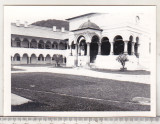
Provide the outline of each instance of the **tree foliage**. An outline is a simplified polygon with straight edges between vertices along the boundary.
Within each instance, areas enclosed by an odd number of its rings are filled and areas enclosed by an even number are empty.
[[[63,61],[63,56],[59,54],[54,54],[53,57],[56,63],[56,66],[60,66],[60,63],[64,62]]]
[[[69,30],[69,22],[60,20],[51,19],[47,20],[38,21],[31,24],[34,25],[44,27],[53,28],[54,25],[55,27],[56,25],[57,29],[61,29],[61,27],[65,27],[65,30]]]
[[[121,63],[123,71],[125,68],[125,64],[128,60],[129,62],[129,60],[126,54],[120,54],[116,59],[117,61]]]

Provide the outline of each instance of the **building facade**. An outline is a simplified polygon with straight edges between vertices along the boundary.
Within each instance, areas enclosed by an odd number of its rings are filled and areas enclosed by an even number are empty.
[[[63,56],[63,63],[66,63],[66,58],[68,46],[68,30],[64,30],[66,29],[63,27],[60,28],[62,29],[57,29],[56,26],[53,26],[53,28],[50,28],[32,25],[22,24],[20,24],[18,20],[16,23],[12,23],[11,26],[11,50],[11,63],[14,64],[53,64],[54,62],[54,56],[55,54],[59,54]]]
[[[148,65],[150,60],[151,46],[151,39],[150,34],[143,24],[143,14],[132,14],[131,16],[127,14],[118,14],[90,13],[83,15],[67,19],[66,19],[69,23],[69,31],[66,31],[62,26],[61,30],[56,30],[56,27],[51,28],[47,28],[36,26],[31,25],[27,26],[27,25],[12,24],[11,47],[12,45],[12,57],[11,55],[12,64],[41,64],[52,63],[54,54],[59,54],[63,55],[66,66],[93,66],[101,68],[116,68],[121,65],[116,61],[116,57],[120,54],[124,53],[128,56],[129,60],[127,67],[131,69],[149,69]]]

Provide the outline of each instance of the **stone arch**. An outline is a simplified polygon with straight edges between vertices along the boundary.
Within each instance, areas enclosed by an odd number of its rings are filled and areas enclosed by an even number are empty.
[[[98,53],[98,49],[99,37],[96,35],[94,35],[91,40],[90,47],[90,62],[93,63],[96,58],[96,57]]]
[[[21,58],[19,53],[17,53],[13,55],[15,56],[13,58],[14,64],[20,64],[21,62]]]
[[[75,46],[76,44],[77,46],[77,51],[79,55],[86,55],[87,53],[87,46],[85,36],[82,35],[78,36]]]
[[[51,57],[48,53],[45,58],[46,64],[51,64]]]
[[[43,54],[40,54],[38,57],[38,61],[44,61],[44,57]]]
[[[35,54],[32,54],[30,58],[30,59],[31,62],[29,63],[33,64],[37,64],[37,58]]]
[[[38,48],[40,49],[44,49],[44,41],[42,40],[40,40],[38,44]]]
[[[132,46],[133,38],[132,34],[129,38],[129,40],[127,45],[128,47],[127,46],[128,55],[132,55]]]
[[[38,44],[36,40],[34,39],[32,39],[30,43],[30,48],[37,48],[37,44]]]
[[[118,35],[114,37],[114,55],[118,55],[124,53],[124,42],[122,36]]]
[[[77,37],[76,44],[80,44],[80,41],[85,39],[85,36],[81,35],[80,35]]]
[[[111,45],[109,41],[108,37],[103,37],[101,41],[101,55],[109,55],[110,53]]]
[[[29,63],[28,54],[26,53],[24,53],[22,57],[22,59],[21,63],[24,64],[28,64]]]
[[[19,37],[16,37],[14,41],[12,42],[12,46],[15,47],[21,47],[21,41]]]
[[[39,54],[38,59],[37,59],[39,64],[44,64],[45,63],[45,59],[43,54]]]
[[[52,48],[50,40],[49,42],[48,40],[45,44],[45,48],[47,49],[51,49]]]
[[[81,55],[82,55],[86,56],[87,54],[87,44],[85,39],[83,39],[82,41],[81,39],[79,46],[81,51]]]
[[[58,49],[58,44],[55,40],[52,45],[52,49]]]
[[[65,48],[65,44],[62,42],[59,43],[59,48],[60,50],[64,50]]]
[[[29,48],[29,40],[26,38],[25,37],[21,43],[21,47],[25,48]]]

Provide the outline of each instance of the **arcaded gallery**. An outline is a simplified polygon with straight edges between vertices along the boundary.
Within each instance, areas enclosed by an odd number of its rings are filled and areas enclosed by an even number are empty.
[[[125,15],[99,13],[90,13],[78,16],[69,18],[65,20],[56,20],[56,23],[54,23],[55,19],[52,20],[52,25],[48,26],[43,25],[39,25],[40,23],[29,24],[26,22],[23,23],[17,20],[16,22],[11,24],[11,50],[12,48],[11,57],[11,64],[54,64],[54,55],[59,54],[63,56],[63,61],[62,63],[69,67],[88,67],[111,68],[113,69],[120,65],[116,60],[116,57],[120,54],[125,53],[128,57],[129,61],[127,64],[130,69],[134,68],[148,69],[147,63],[148,64],[151,51],[151,41],[150,34],[143,24],[143,15]],[[45,23],[49,22],[47,19]]]

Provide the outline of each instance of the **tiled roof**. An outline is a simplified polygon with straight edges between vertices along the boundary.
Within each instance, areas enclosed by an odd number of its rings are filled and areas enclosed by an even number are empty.
[[[37,26],[33,25],[29,25],[28,27],[24,27],[24,26],[22,23],[20,26],[16,26],[15,22],[14,24],[13,22],[11,25],[11,34],[14,34],[26,36],[41,37],[45,38],[58,39],[68,39],[68,31],[62,32],[60,31],[62,30],[53,31],[53,29],[51,28]]]
[[[100,31],[100,27],[94,23],[89,20],[86,22],[85,22],[81,25],[80,25],[79,29],[86,29],[86,28],[99,29]]]

